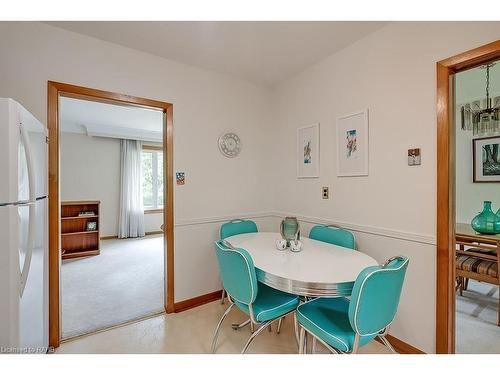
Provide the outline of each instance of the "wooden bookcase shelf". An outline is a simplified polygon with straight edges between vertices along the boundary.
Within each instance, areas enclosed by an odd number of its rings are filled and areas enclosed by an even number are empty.
[[[61,203],[61,239],[62,259],[82,257],[94,255],[99,255],[100,251],[100,235],[99,227],[100,201],[66,201]],[[87,223],[96,221],[97,225],[95,230],[87,230]],[[92,211],[94,215],[79,215],[84,211],[88,212]]]

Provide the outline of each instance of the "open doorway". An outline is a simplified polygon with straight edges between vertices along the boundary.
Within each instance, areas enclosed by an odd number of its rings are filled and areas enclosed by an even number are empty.
[[[496,164],[494,147],[489,151],[492,138],[498,138],[498,112],[492,109],[499,105],[497,95],[490,91],[486,95],[487,77],[491,72],[486,68],[500,59],[500,40],[491,43],[441,61],[437,64],[437,276],[436,325],[436,353],[474,353],[497,352],[499,326],[498,299],[498,252],[500,237],[493,233],[486,234],[472,222],[474,218],[485,201],[499,201],[498,188],[480,188],[481,181],[489,180],[487,184],[494,184],[497,172],[486,173],[485,164]],[[487,336],[492,339],[491,343],[484,342]],[[488,144],[488,150],[483,148]]]
[[[49,166],[49,340],[51,346],[57,347],[61,340],[117,325],[163,311],[171,312],[173,308],[173,200],[172,104],[53,82],[48,83]]]
[[[164,207],[163,182],[163,114],[162,110],[103,103],[76,98],[61,97],[59,102],[60,148],[61,246],[62,261],[61,266],[61,336],[64,340],[156,314],[164,311],[163,211]]]
[[[455,74],[455,163],[456,257],[455,269],[457,286],[456,300],[455,353],[500,353],[499,269],[500,231],[500,102],[500,59]]]

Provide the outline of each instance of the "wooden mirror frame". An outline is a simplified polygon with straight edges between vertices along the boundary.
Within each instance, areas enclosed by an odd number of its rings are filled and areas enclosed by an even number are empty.
[[[455,275],[455,162],[454,90],[453,84],[450,80],[455,73],[476,67],[496,59],[500,58],[500,39],[491,43],[441,61],[437,62],[437,93],[436,97],[437,109],[437,247],[436,332],[436,353],[455,353],[455,289],[454,285]]]
[[[104,103],[156,109],[163,111],[163,148],[166,159],[164,166],[164,175],[166,179],[164,186],[165,207],[163,211],[164,229],[164,245],[166,252],[164,275],[166,283],[164,302],[166,313],[174,312],[174,236],[173,163],[173,105],[169,103],[83,87],[63,83],[48,81],[48,94],[47,123],[49,135],[49,237],[49,346],[56,348],[60,345],[61,337],[60,286],[60,266],[61,262],[60,241],[60,198],[59,181],[60,167],[59,163],[60,155],[59,98],[62,96]]]

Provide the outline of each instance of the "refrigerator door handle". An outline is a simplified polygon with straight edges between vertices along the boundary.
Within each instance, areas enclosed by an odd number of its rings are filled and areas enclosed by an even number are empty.
[[[24,292],[30,268],[34,245],[35,235],[36,206],[32,204],[29,204],[29,222],[27,247],[23,265],[21,272],[20,289],[20,296],[22,297]],[[28,175],[29,193],[30,202],[36,202],[35,180],[32,156],[28,135],[22,123],[19,124],[21,140],[23,143],[26,158]]]
[[[20,137],[24,147],[25,155],[26,159],[28,176],[29,194],[29,201],[36,201],[35,173],[33,165],[32,153],[28,134],[25,128],[21,122],[19,125],[20,133]]]
[[[9,203],[0,203],[0,207],[17,206],[27,206],[36,204],[36,201],[31,201],[27,200],[29,201],[20,201]]]
[[[20,297],[22,298],[26,285],[30,269],[33,251],[35,238],[35,232],[36,218],[36,205],[30,203],[29,208],[29,219],[28,226],[29,224],[27,247],[23,265],[21,273],[20,284],[20,291],[19,289]]]

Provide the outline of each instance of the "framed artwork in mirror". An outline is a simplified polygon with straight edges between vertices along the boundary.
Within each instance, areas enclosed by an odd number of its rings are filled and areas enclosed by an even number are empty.
[[[473,182],[500,182],[500,136],[493,136],[495,137],[479,138],[473,139]]]

